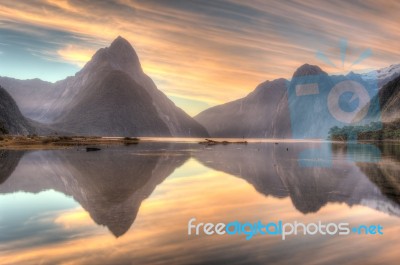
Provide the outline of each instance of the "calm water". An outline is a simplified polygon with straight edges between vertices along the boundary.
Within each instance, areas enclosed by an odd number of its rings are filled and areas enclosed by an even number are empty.
[[[380,146],[327,144],[315,143],[253,143],[246,145],[206,146],[190,143],[144,143],[134,146],[109,147],[97,152],[87,152],[83,150],[17,151],[0,150],[0,264],[268,264],[400,264],[400,146],[393,144]],[[290,236],[284,241],[278,236],[258,235],[247,241],[244,235],[202,236],[187,236],[187,223],[193,216],[200,222],[226,223],[237,220],[243,222],[271,221],[300,222],[348,222],[353,225],[368,225],[379,224],[384,227],[384,235],[313,236],[307,235]]]

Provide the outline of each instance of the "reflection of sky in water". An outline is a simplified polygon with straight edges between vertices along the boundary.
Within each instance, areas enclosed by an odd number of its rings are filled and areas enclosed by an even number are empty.
[[[125,234],[116,238],[103,226],[96,224],[88,213],[72,198],[55,191],[45,191],[35,194],[19,192],[0,196],[0,264],[58,263],[65,264],[210,264],[265,264],[269,262],[288,264],[338,264],[397,263],[399,256],[398,251],[400,227],[398,218],[365,206],[356,205],[350,206],[344,203],[330,202],[316,213],[309,213],[305,215],[296,209],[290,197],[278,198],[261,194],[244,179],[206,167],[194,158],[189,158],[152,192],[150,196],[142,202],[139,212],[132,226]],[[229,222],[234,220],[255,222],[259,220],[265,222],[282,220],[286,222],[300,221],[305,223],[312,222],[348,222],[352,225],[367,224],[380,224],[384,226],[384,236],[374,236],[291,236],[284,242],[278,237],[257,235],[248,242],[243,236],[208,236],[188,237],[187,232],[187,221],[193,217],[197,218],[197,222]]]
[[[77,207],[77,203],[70,198],[67,198],[62,194],[52,191],[47,191],[36,195],[29,193],[20,192],[0,196],[0,210],[1,214],[0,221],[0,242],[5,243],[11,240],[18,242],[24,246],[24,239],[42,234],[47,233],[48,237],[38,238],[34,241],[28,242],[28,246],[32,244],[44,244],[59,241],[63,239],[58,232],[59,228],[54,224],[49,223],[61,212]],[[9,249],[9,245],[4,245],[1,249]]]

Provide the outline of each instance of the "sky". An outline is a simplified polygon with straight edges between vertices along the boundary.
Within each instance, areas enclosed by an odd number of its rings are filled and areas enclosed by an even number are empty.
[[[316,64],[329,73],[343,73],[376,69],[400,63],[400,34],[400,1],[265,1],[216,0],[212,1],[188,0],[123,0],[105,1],[83,0],[0,0],[0,75],[24,79],[38,78],[53,82],[76,74],[98,49],[107,46],[119,35],[127,39],[137,52],[144,70],[164,93],[189,114],[194,115],[207,108],[246,96],[261,82],[282,77],[290,79],[294,71],[304,63]],[[352,65],[366,51],[373,52],[358,64]],[[324,54],[335,66],[320,58],[317,54]],[[340,49],[347,42],[345,57],[341,56]]]

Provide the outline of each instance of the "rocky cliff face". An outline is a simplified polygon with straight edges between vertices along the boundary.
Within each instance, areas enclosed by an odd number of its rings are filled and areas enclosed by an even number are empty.
[[[384,86],[379,92],[377,96],[379,98],[380,106],[381,117],[383,122],[389,122],[400,121],[400,77],[398,77],[391,81]]]
[[[0,86],[0,134],[26,135],[35,133],[35,129],[30,124],[24,117],[21,113],[17,105],[11,96]]]
[[[171,136],[171,133],[166,123],[162,120],[153,104],[151,97],[141,86],[136,83],[123,71],[116,71],[102,73],[92,82],[86,86],[75,100],[68,105],[68,110],[57,119],[53,126],[61,130],[69,132],[72,134],[97,135],[118,136]]]

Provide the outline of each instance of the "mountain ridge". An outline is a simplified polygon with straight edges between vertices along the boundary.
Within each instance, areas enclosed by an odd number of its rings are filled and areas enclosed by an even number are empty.
[[[290,82],[282,78],[261,83],[245,97],[207,109],[192,118],[176,105],[162,92],[158,89],[152,79],[144,73],[138,55],[130,43],[119,35],[109,46],[98,50],[79,72],[74,75],[53,83],[46,82],[39,79],[22,80],[0,77],[0,84],[6,84],[8,92],[15,98],[18,105],[32,126],[40,127],[39,131],[44,133],[55,132],[54,127],[69,134],[127,136],[125,135],[144,136],[205,137],[209,135],[213,137],[256,138],[292,138],[291,122],[294,118],[290,116],[287,88],[297,79],[313,75],[329,83],[346,78],[359,80],[361,82],[373,82],[375,76],[379,89],[400,75],[400,65],[394,65],[364,74],[350,73],[346,76],[330,76],[318,66],[306,63],[296,69]],[[321,131],[322,127],[316,124],[314,131]],[[105,82],[114,95],[104,87]],[[308,106],[300,105],[300,109]],[[126,114],[127,110],[133,117]],[[109,80],[113,75],[115,80]],[[96,94],[101,90],[101,96]],[[147,104],[140,104],[141,100]],[[124,81],[119,83],[118,78]],[[294,113],[301,116],[303,113]],[[327,128],[323,128],[324,134]]]
[[[125,39],[120,36],[113,41],[109,47],[99,49],[85,66],[73,76],[68,77],[53,84],[47,82],[35,80],[37,87],[33,84],[30,88],[36,87],[28,94],[13,92],[27,117],[37,122],[45,124],[50,128],[58,128],[71,134],[108,136],[111,131],[112,136],[156,136],[193,137],[207,137],[208,133],[206,129],[172,102],[163,92],[158,89],[152,79],[143,72],[139,58],[131,44]],[[110,77],[110,72],[119,77],[123,76],[124,87],[110,95],[98,80],[104,80],[105,76]],[[33,81],[13,81],[7,78],[9,90],[23,91],[22,85],[28,83]],[[105,80],[111,89],[118,87],[117,80]],[[35,107],[28,106],[32,95],[39,100]],[[108,99],[112,99],[115,103],[124,102],[123,106],[116,104],[111,108]],[[102,91],[101,101],[93,85],[97,85],[98,91]],[[129,114],[134,118],[128,117],[126,110],[137,110]],[[92,97],[96,99],[97,104],[93,104]],[[4,82],[5,78],[0,78],[0,84]],[[141,96],[146,104],[141,104]],[[135,106],[129,106],[133,102]],[[140,97],[135,99],[134,95]],[[74,110],[75,107],[81,111]],[[89,90],[92,94],[88,95]]]
[[[198,114],[194,118],[207,129],[212,137],[243,138],[247,138],[290,137],[290,127],[289,112],[287,107],[287,103],[286,79],[281,78],[276,80],[263,82],[252,92],[243,98],[220,105],[210,108]],[[276,109],[280,110],[277,113]]]
[[[396,65],[380,70],[375,70],[382,75],[376,77],[375,81],[372,79],[373,73],[369,74],[367,79],[366,75],[351,73],[347,75],[330,75],[321,69],[319,66],[306,63],[297,68],[293,74],[291,80],[279,86],[270,87],[271,81],[267,81],[260,84],[250,93],[242,98],[236,100],[212,107],[204,111],[193,117],[207,129],[212,137],[239,138],[245,137],[262,138],[317,138],[326,139],[329,133],[329,129],[334,126],[331,120],[323,119],[320,114],[322,110],[321,104],[327,104],[329,91],[334,85],[343,81],[355,81],[371,88],[378,86],[372,93],[375,95],[391,82],[393,77],[397,75]],[[312,107],[309,100],[303,101],[297,100],[296,95],[292,95],[297,89],[297,85],[306,84],[311,84],[315,83],[319,84],[318,89],[319,96],[318,102],[314,102]],[[293,121],[297,129],[296,135],[292,135],[292,131]],[[313,124],[300,122],[305,119],[315,121]],[[315,108],[310,111],[294,111],[297,110],[307,110],[311,107]],[[270,111],[276,111],[275,115],[270,115]],[[293,91],[290,95],[290,99],[288,96],[288,91]],[[259,93],[264,90],[265,94]],[[391,73],[391,75],[381,73]],[[383,84],[383,88],[379,86]],[[278,79],[272,82],[277,82]]]

